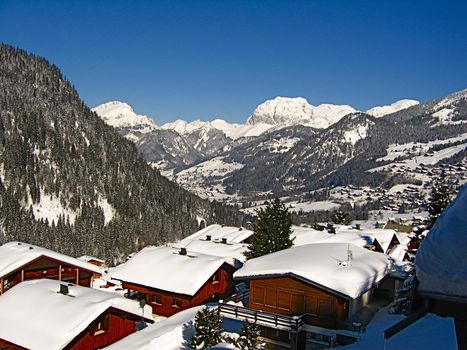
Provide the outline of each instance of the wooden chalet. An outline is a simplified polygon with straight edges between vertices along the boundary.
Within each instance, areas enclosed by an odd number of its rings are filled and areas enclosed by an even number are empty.
[[[326,335],[336,339],[338,332],[328,331],[334,329],[352,329],[353,316],[364,306],[370,303],[379,282],[383,280],[388,273],[389,260],[387,256],[351,244],[341,243],[317,243],[294,247],[248,261],[234,275],[235,281],[246,281],[249,286],[245,295],[249,297],[244,300],[244,307],[239,307],[227,302],[221,303],[219,307],[220,313],[227,317],[242,319],[246,318],[264,327],[265,334],[273,338],[295,342],[294,347],[303,348],[306,339],[321,336],[320,329]]]
[[[90,263],[98,267],[102,267],[104,265],[105,261],[104,260],[91,256],[86,255],[79,257],[76,259]]]
[[[23,281],[46,278],[49,279],[56,279],[61,281],[74,283],[83,286],[90,287],[93,276],[101,276],[100,270],[94,265],[53,251],[48,249],[21,242],[10,242],[0,246],[0,295],[15,285]]]
[[[188,251],[184,248],[176,249],[164,246],[162,247],[146,247],[125,263],[114,269],[107,278],[121,281],[123,289],[128,289],[127,297],[138,299],[143,299],[151,306],[154,313],[163,316],[170,316],[182,310],[231,295],[234,289],[233,274],[235,270],[229,259]]]
[[[41,279],[23,282],[13,288],[0,297],[0,348],[13,349],[32,349],[43,350],[68,349],[91,350],[103,348],[133,333],[142,326],[143,322],[153,322],[150,307],[141,308],[138,302],[123,297],[115,293],[111,293],[54,280]]]

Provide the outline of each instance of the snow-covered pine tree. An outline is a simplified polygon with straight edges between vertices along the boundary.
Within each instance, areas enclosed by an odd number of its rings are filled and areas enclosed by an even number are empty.
[[[412,268],[407,274],[402,286],[396,291],[395,295],[394,300],[390,308],[390,312],[394,314],[404,314],[409,311],[412,302],[415,296],[416,288],[416,282],[415,269]]]
[[[331,215],[330,220],[335,224],[348,224],[351,222],[351,218],[349,214],[341,211],[342,210],[337,210]]]
[[[291,215],[285,205],[280,199],[276,198],[273,202],[267,203],[266,209],[260,209],[257,213],[257,220],[254,225],[253,228],[254,233],[252,237],[252,242],[249,247],[248,251],[244,253],[247,259],[254,258],[285,249],[293,246],[293,239],[290,238],[291,232],[292,220]]]
[[[429,203],[428,204],[428,209],[430,216],[431,224],[433,225],[444,210],[448,206],[451,201],[452,192],[449,186],[444,183],[440,182],[438,183],[434,183]]]
[[[195,349],[208,349],[216,345],[222,341],[222,336],[221,321],[215,309],[210,309],[206,307],[196,313],[194,327],[195,333],[191,340],[190,344],[190,348]]]
[[[262,342],[259,337],[261,333],[259,327],[255,323],[251,323],[245,320],[242,327],[242,332],[240,338],[238,339],[237,346],[239,346],[241,350],[263,350],[267,349],[266,343]]]

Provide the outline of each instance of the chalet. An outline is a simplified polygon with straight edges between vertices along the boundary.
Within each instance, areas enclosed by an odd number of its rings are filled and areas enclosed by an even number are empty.
[[[336,338],[338,333],[329,330],[335,329],[351,329],[359,310],[370,303],[378,285],[389,273],[389,258],[384,254],[373,252],[355,245],[344,243],[317,243],[294,247],[247,261],[234,275],[235,281],[246,281],[249,285],[249,297],[244,300],[245,308],[225,302],[219,304],[220,313],[227,317],[242,319],[246,318],[265,327],[265,334],[273,338],[291,341],[295,337],[295,346],[301,342],[302,346],[306,339],[324,334]]]
[[[53,251],[48,249],[21,242],[10,242],[0,246],[0,295],[13,286],[23,281],[43,278],[60,280],[73,283],[84,286],[90,287],[93,275],[101,275],[100,270],[94,265]]]
[[[33,349],[44,350],[67,349],[77,349],[84,350],[101,348],[111,344],[134,332],[140,327],[142,321],[147,322],[152,322],[150,307],[141,310],[139,303],[114,293],[105,292],[61,281],[42,279],[23,282],[3,294],[0,298],[0,348],[11,349]]]
[[[230,264],[229,260],[221,257],[187,251],[186,247],[178,250],[171,247],[163,246],[161,247],[147,247],[136,254],[124,264],[119,266],[110,272],[107,278],[121,281],[123,289],[128,289],[128,296],[132,298],[144,299],[152,308],[154,313],[163,316],[170,316],[182,310],[230,295],[234,290],[233,274],[235,267]]]

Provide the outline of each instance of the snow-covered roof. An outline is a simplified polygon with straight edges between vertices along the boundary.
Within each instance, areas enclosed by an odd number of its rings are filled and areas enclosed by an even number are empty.
[[[175,293],[193,296],[216,271],[225,263],[229,263],[228,259],[200,253],[188,251],[186,256],[179,254],[179,250],[171,247],[164,246],[158,247],[151,246],[143,249],[125,263],[117,267],[110,272],[107,278],[115,279]]]
[[[239,268],[245,260],[245,256],[243,254],[248,248],[247,244],[231,242],[222,243],[224,242],[217,240],[196,239],[183,245],[181,244],[175,244],[174,247],[184,247],[188,250],[192,252],[196,252],[220,257],[230,259],[230,264]]]
[[[84,255],[79,257],[76,259],[87,262],[95,260],[93,261],[96,261],[102,263],[106,262],[105,261],[101,259],[100,259],[92,256]]]
[[[111,293],[49,279],[42,279],[23,282],[10,289],[0,297],[0,338],[17,345],[27,348],[41,350],[62,349],[86,328],[104,312],[111,307],[142,317],[142,312],[138,302],[125,298],[115,293]],[[69,286],[69,296],[59,293],[61,283]],[[150,307],[146,305],[144,315],[149,318],[151,314]]]
[[[213,224],[187,237],[179,242],[179,245],[183,246],[194,240],[205,239],[207,235],[210,235],[212,240],[222,240],[224,237],[229,242],[236,243],[240,243],[251,236],[253,233],[253,231],[242,228],[230,226],[222,226],[217,224]]]
[[[419,289],[423,291],[454,296],[467,297],[467,261],[466,257],[467,247],[467,187],[465,184],[452,204],[444,211],[426,237],[422,242],[420,247],[417,253],[415,262],[417,275],[419,282]]]
[[[10,242],[0,246],[0,276],[4,276],[16,270],[42,256],[51,258],[95,273],[101,273],[98,267],[90,263],[41,247],[21,242]]]
[[[323,287],[350,298],[356,298],[369,289],[387,275],[389,266],[389,259],[386,255],[368,250],[351,244],[341,243],[313,243],[294,247],[247,261],[241,269],[234,273],[234,279],[248,279],[289,275],[294,276],[311,284]],[[348,253],[349,249],[352,256],[348,265]]]
[[[113,350],[125,350],[129,349],[138,350],[168,350],[181,349],[183,345],[186,341],[187,331],[191,337],[194,333],[192,321],[193,321],[197,312],[204,308],[204,306],[198,306],[196,307],[184,310],[166,319],[149,326],[141,331],[132,334],[104,349]]]

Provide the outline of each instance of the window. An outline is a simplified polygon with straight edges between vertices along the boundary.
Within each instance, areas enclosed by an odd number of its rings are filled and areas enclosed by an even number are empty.
[[[213,276],[212,280],[212,284],[216,284],[220,283],[221,273],[221,272],[219,269]]]
[[[152,296],[152,303],[156,305],[162,305],[162,298],[160,294],[155,294],[153,295]]]
[[[109,326],[109,318],[107,314],[106,316],[102,317],[97,324],[93,329],[93,335],[96,336],[104,333],[108,330]]]
[[[181,300],[174,298],[172,303],[172,307],[176,308],[180,308],[181,306]]]

